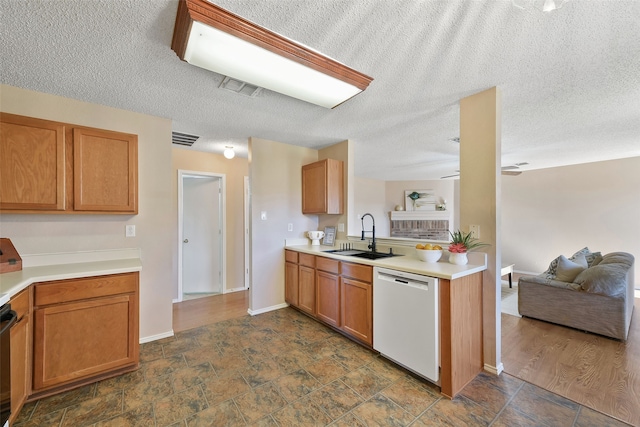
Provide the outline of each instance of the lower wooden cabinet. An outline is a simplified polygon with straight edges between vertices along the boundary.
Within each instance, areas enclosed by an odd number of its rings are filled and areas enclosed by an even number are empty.
[[[363,342],[371,346],[373,345],[373,313],[372,284],[359,281],[347,278],[341,278],[341,312],[342,322],[341,329],[348,334]]]
[[[10,331],[11,349],[11,408],[10,423],[11,425],[19,413],[30,391],[29,385],[31,376],[30,363],[31,332],[30,309],[30,289],[26,289],[14,297],[11,301],[12,309],[17,312],[18,319],[17,323],[12,326]]]
[[[297,307],[299,304],[299,296],[298,271],[298,267],[297,263],[287,262],[285,264],[285,301],[289,304]]]
[[[373,343],[373,299],[372,288],[373,270],[371,266],[355,263],[343,262],[333,259],[285,250],[285,302],[311,315],[318,320],[340,331],[365,345],[372,347]]]
[[[315,269],[311,267],[300,265],[298,271],[299,293],[298,308],[310,314],[316,315],[315,298],[316,296]]]
[[[138,272],[34,284],[34,319],[33,394],[52,389],[56,389],[66,386],[73,387],[84,382],[88,383],[102,376],[123,370],[137,368],[139,360]]]
[[[316,296],[317,318],[330,325],[336,327],[340,327],[341,320],[340,317],[340,279],[338,275],[322,271],[317,271],[316,276]]]

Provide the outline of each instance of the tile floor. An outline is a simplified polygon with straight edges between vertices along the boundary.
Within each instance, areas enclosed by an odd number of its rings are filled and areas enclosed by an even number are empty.
[[[453,400],[442,396],[437,387],[417,379],[380,357],[292,309],[288,308],[252,317],[247,316],[185,331],[173,337],[141,345],[141,368],[134,372],[25,405],[14,427],[47,426],[189,426],[435,426],[620,426],[625,424],[508,375],[481,374]]]

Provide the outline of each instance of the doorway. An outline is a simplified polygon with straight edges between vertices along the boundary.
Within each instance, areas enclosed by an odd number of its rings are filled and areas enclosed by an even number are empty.
[[[178,293],[176,302],[224,293],[226,280],[225,239],[225,176],[221,174],[179,170],[178,175],[179,236],[178,271]]]

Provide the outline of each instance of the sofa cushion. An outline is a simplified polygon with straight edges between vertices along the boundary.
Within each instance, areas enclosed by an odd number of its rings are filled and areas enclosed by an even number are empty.
[[[576,277],[583,271],[587,268],[587,262],[583,254],[580,254],[572,260],[567,259],[563,254],[559,258],[556,269],[556,280],[564,282],[573,282]]]
[[[629,269],[633,267],[634,258],[631,254],[620,252],[615,252],[604,255],[600,263],[581,272],[574,280],[576,284],[580,285],[581,289],[587,292],[615,297],[624,298],[627,286],[627,274]]]
[[[590,267],[599,263],[602,259],[601,252],[591,252],[587,247],[583,248],[572,255],[569,259],[571,261],[575,261],[576,257],[584,256],[586,260],[586,264],[585,268]],[[556,257],[549,265],[548,269],[541,274],[548,279],[557,280],[556,276],[557,272],[557,267],[560,256]],[[580,259],[580,265],[582,262]]]

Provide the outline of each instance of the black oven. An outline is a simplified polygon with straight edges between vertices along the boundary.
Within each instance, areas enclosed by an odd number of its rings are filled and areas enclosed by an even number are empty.
[[[10,328],[16,322],[17,318],[16,312],[12,310],[10,304],[6,304],[0,307],[0,395],[0,426],[4,426],[8,419],[10,414],[11,404],[11,385],[10,344]]]

